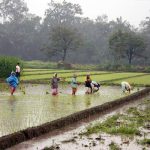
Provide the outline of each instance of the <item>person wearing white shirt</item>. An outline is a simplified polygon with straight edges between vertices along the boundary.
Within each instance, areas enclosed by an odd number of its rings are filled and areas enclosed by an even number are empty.
[[[98,91],[99,91],[100,84],[95,81],[92,81],[91,84],[93,94],[94,93]]]
[[[17,63],[16,68],[16,77],[19,78],[20,77],[20,73],[21,69],[20,68],[19,63]]]
[[[128,91],[130,94],[131,88],[131,87],[129,83],[124,81],[122,82],[121,83],[121,87],[123,92],[124,92]]]

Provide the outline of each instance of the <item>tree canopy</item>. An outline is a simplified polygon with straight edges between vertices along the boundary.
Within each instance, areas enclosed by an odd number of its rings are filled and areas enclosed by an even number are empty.
[[[7,55],[18,56],[26,60],[36,60],[38,59],[48,61],[46,60],[55,61],[64,60],[70,63],[86,63],[107,64],[111,64],[115,60],[119,60],[126,65],[127,59],[129,63],[140,64],[150,64],[150,58],[148,57],[150,53],[150,21],[149,17],[142,21],[141,25],[138,29],[133,26],[126,20],[119,16],[114,20],[110,20],[108,16],[104,14],[99,16],[95,19],[91,19],[87,17],[83,16],[82,9],[80,5],[65,1],[59,3],[53,0],[49,3],[47,8],[45,11],[45,16],[42,18],[34,14],[29,13],[27,5],[24,0],[0,0],[0,55]],[[121,37],[118,35],[114,35],[119,30],[123,33],[118,33]],[[46,47],[48,54],[42,51]],[[109,42],[111,38],[112,41],[116,40],[117,42]],[[114,60],[114,56],[119,58]],[[121,41],[124,42],[124,45],[121,44]]]
[[[63,26],[58,26],[53,28],[51,33],[50,36],[51,43],[50,46],[50,50],[48,51],[50,55],[54,55],[58,54],[56,55],[62,54],[62,61],[65,61],[66,57],[68,51],[75,50],[79,47],[80,47],[80,46],[82,42],[81,37],[77,30],[69,27]]]
[[[142,37],[133,32],[123,32],[120,30],[116,32],[112,34],[112,35],[109,40],[109,43],[110,49],[114,50],[117,53],[115,53],[117,56],[124,57],[126,56],[128,60],[129,64],[131,64],[134,57],[142,57],[142,53],[144,52],[145,48],[146,44],[145,46],[144,39]]]

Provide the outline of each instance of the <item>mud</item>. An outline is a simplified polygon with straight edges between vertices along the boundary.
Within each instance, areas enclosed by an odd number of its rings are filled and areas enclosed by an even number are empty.
[[[73,114],[66,117],[61,118],[45,124],[39,126],[26,129],[9,135],[1,137],[0,140],[0,149],[5,149],[12,146],[24,141],[37,137],[46,133],[51,132],[57,129],[59,129],[61,128],[77,122],[80,121],[85,118],[89,118],[94,115],[98,114],[102,114],[109,110],[113,110],[123,105],[132,101],[138,100],[138,99],[143,97],[150,93],[150,88],[146,88],[146,89],[140,91],[132,94],[129,96],[118,99],[111,102],[108,102],[104,104],[87,109]]]

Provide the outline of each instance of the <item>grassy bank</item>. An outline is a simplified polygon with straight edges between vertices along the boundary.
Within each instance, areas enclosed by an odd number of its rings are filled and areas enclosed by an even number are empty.
[[[120,135],[125,135],[130,136],[128,135],[135,136],[135,135],[140,137],[141,133],[140,127],[145,128],[145,129],[149,127],[150,115],[150,100],[148,99],[147,99],[136,107],[130,107],[126,112],[117,114],[112,116],[108,118],[104,121],[102,122],[98,122],[94,124],[87,127],[85,132],[82,133],[82,135],[89,135],[95,133],[99,133],[104,132],[109,134]],[[146,142],[146,140],[142,142],[148,143],[148,139]]]

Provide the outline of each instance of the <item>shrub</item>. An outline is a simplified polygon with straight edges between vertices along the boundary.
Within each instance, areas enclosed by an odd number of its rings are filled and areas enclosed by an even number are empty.
[[[20,63],[21,67],[22,70],[23,67],[21,59],[17,58],[18,57],[4,56],[0,56],[0,78],[5,78],[9,76],[12,70],[15,71],[16,64],[19,63]]]
[[[58,62],[57,67],[57,68],[62,69],[72,69],[72,65],[68,63],[64,62],[60,62],[62,61]]]

